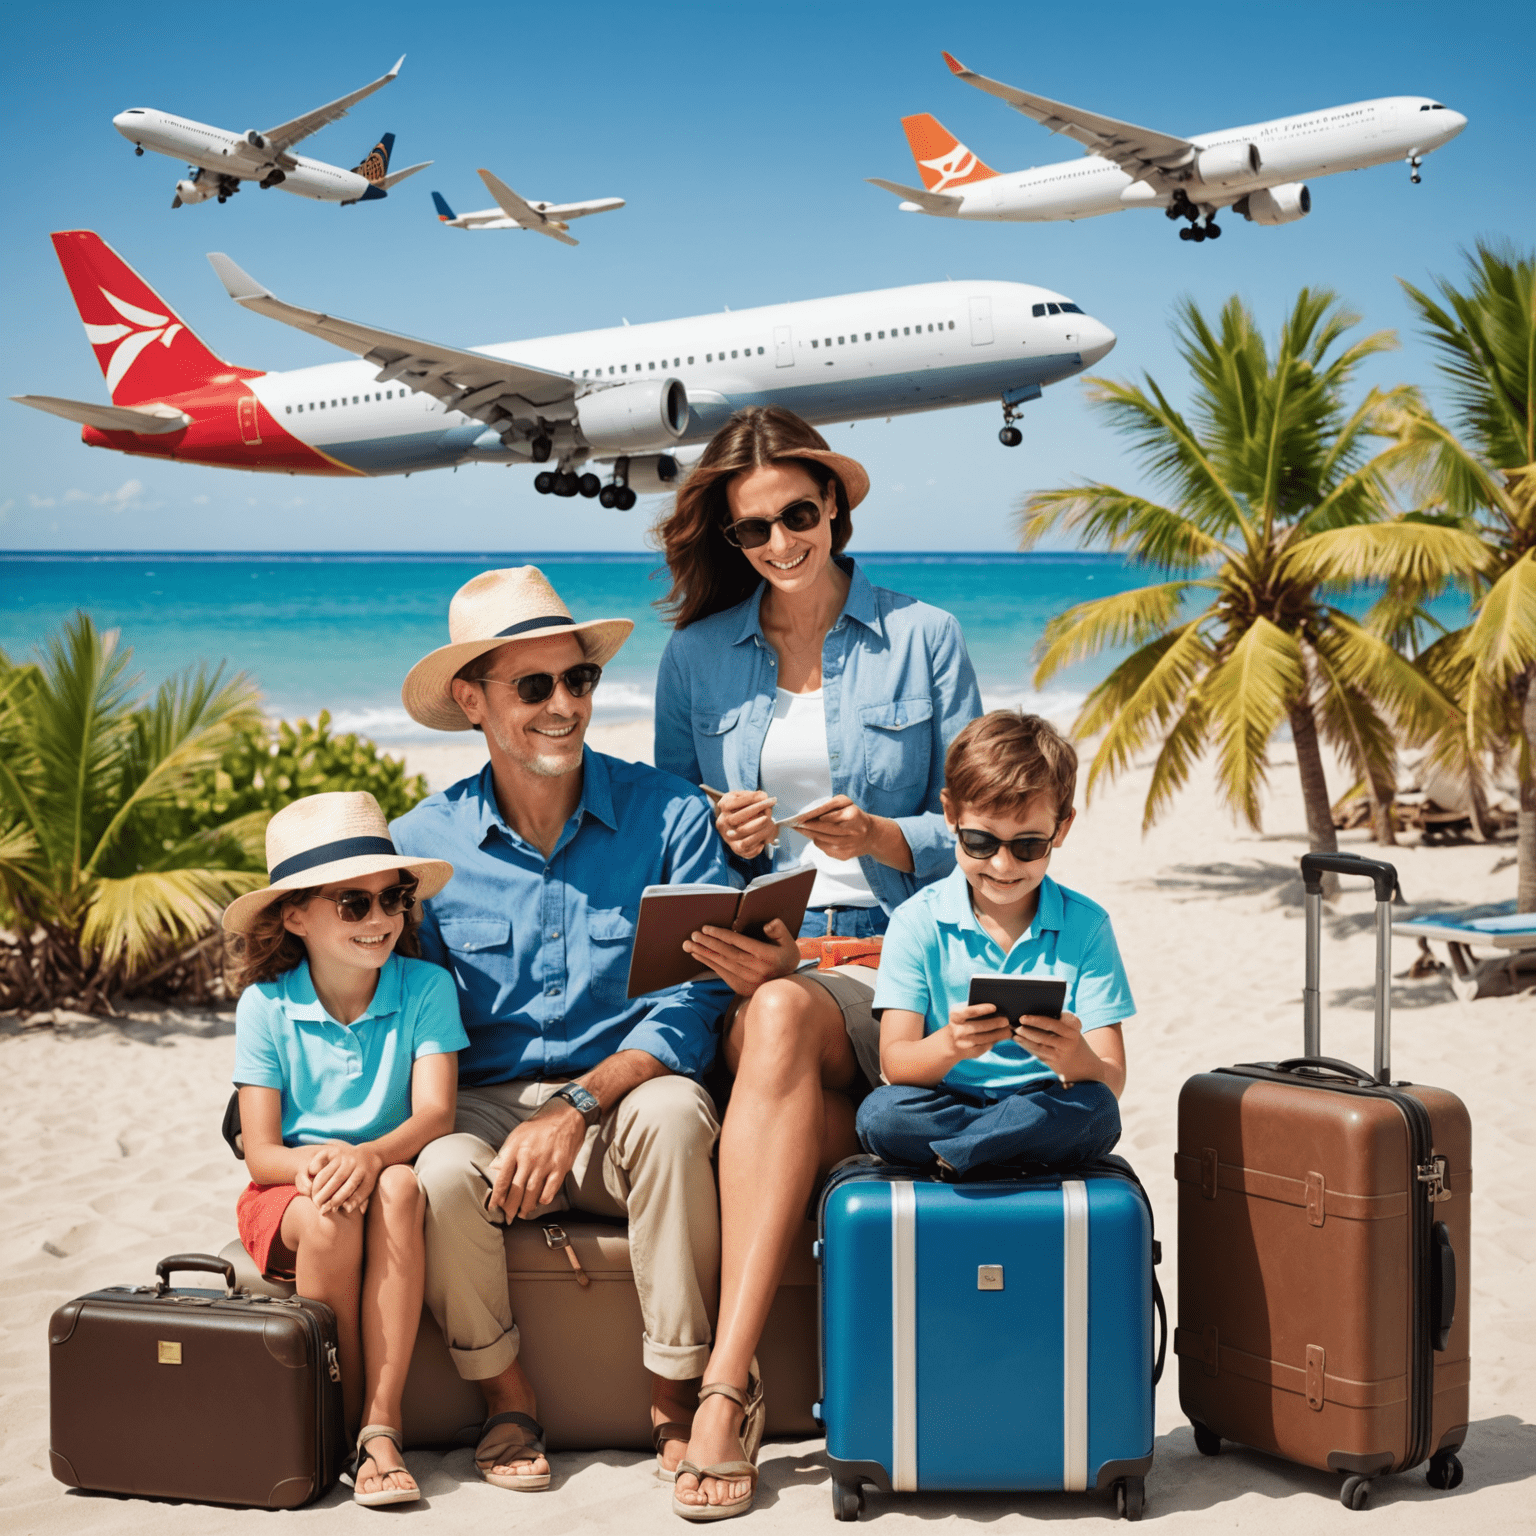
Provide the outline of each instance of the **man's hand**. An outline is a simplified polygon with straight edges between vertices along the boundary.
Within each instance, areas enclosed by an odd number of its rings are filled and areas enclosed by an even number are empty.
[[[777,800],[760,791],[731,791],[723,795],[717,805],[716,828],[729,850],[743,860],[753,859],[776,838],[771,816]]]
[[[765,982],[794,973],[801,961],[794,938],[782,921],[774,919],[764,926],[765,941],[758,941],[731,930],[707,925],[683,944],[684,951],[711,968],[740,996],[750,996]]]
[[[509,1221],[516,1216],[531,1218],[539,1207],[553,1203],[585,1140],[586,1128],[582,1115],[564,1100],[552,1100],[530,1119],[512,1129],[488,1170],[494,1179],[487,1206],[501,1209]]]
[[[1022,1015],[1016,1033],[1017,1042],[1048,1066],[1064,1084],[1105,1079],[1104,1063],[1084,1038],[1080,1017],[1064,1010],[1059,1019],[1033,1015]]]
[[[307,1193],[320,1214],[362,1214],[383,1167],[382,1159],[370,1145],[353,1146],[343,1142],[327,1142],[316,1149],[302,1171],[307,1177],[308,1189],[301,1188],[297,1177],[294,1184],[301,1194]]]
[[[1010,1036],[1012,1030],[1007,1018],[997,1014],[994,1005],[987,1003],[966,1004],[951,1011],[946,1029],[949,1036],[949,1046],[957,1059],[971,1059],[982,1055],[994,1046]]]

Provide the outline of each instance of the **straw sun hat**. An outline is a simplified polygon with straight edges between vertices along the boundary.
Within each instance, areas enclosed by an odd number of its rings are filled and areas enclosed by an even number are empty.
[[[453,596],[449,613],[450,644],[433,651],[412,668],[402,687],[402,703],[413,719],[426,726],[443,731],[465,731],[473,728],[452,695],[452,679],[467,663],[516,639],[542,639],[564,634],[576,634],[588,661],[603,666],[617,653],[634,629],[634,621],[620,618],[576,622],[541,570],[531,566],[485,571],[462,586]]]
[[[262,910],[287,893],[401,869],[417,876],[417,896],[425,900],[441,890],[453,874],[453,865],[443,860],[405,857],[395,850],[384,815],[376,799],[368,792],[326,792],[296,800],[273,815],[266,832],[266,853],[270,885],[237,898],[224,912],[223,928],[236,933],[248,933]]]
[[[842,484],[850,511],[861,503],[868,494],[870,483],[868,473],[858,461],[828,449],[823,450],[796,448],[784,452],[781,456],[785,460],[804,459],[815,460],[827,465]]]

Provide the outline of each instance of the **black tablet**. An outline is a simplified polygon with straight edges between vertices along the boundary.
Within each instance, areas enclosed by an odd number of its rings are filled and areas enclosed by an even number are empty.
[[[1066,982],[1058,979],[994,974],[974,974],[970,978],[968,1004],[989,1003],[1017,1029],[1021,1016],[1032,1015],[1060,1018],[1065,1002]]]

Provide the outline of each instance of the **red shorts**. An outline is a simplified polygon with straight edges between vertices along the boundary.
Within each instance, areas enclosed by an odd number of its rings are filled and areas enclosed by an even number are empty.
[[[237,1201],[237,1224],[242,1243],[264,1277],[291,1281],[294,1277],[291,1272],[275,1272],[270,1269],[273,1245],[278,1239],[284,1214],[288,1205],[299,1194],[293,1184],[264,1186],[251,1182]]]

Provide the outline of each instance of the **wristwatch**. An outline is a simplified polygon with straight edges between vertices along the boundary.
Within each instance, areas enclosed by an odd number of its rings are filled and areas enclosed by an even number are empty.
[[[589,1090],[574,1082],[563,1086],[551,1096],[551,1102],[556,1099],[565,1101],[580,1113],[586,1126],[591,1127],[599,1123],[602,1113],[600,1102]]]

